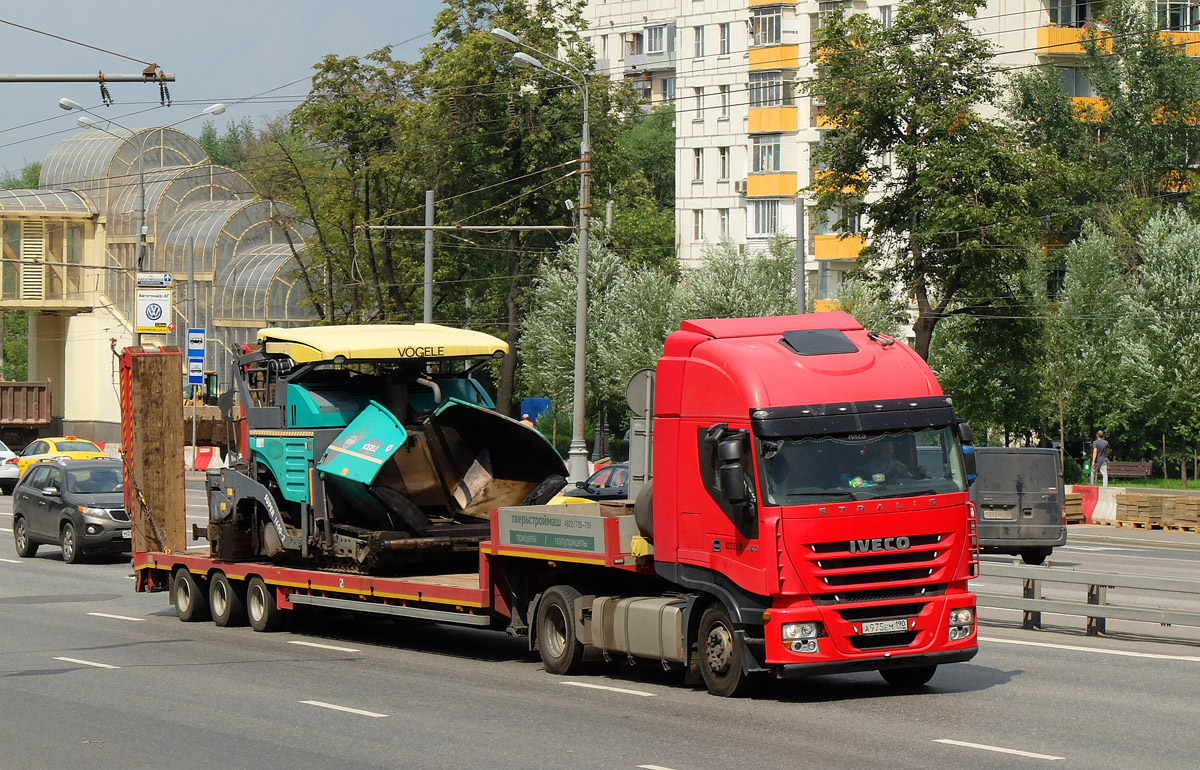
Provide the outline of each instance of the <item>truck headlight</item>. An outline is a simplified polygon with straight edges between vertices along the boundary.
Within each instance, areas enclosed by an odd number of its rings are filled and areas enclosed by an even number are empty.
[[[781,629],[782,639],[786,641],[798,639],[811,639],[816,638],[819,634],[820,626],[817,622],[807,621],[809,622],[790,623],[782,624]]]
[[[971,608],[959,608],[950,610],[948,636],[949,641],[956,641],[965,639],[973,633],[974,629],[974,610]]]

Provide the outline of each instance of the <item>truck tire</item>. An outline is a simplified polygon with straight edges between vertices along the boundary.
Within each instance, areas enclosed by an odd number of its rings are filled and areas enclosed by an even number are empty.
[[[922,686],[930,681],[937,669],[936,664],[918,667],[894,669],[884,669],[879,672],[888,684],[900,688],[913,688]]]
[[[20,558],[29,558],[35,556],[38,550],[39,544],[34,542],[30,539],[24,517],[19,516],[15,518],[13,526],[14,542],[16,553]]]
[[[537,644],[540,656],[548,673],[561,675],[577,673],[583,665],[584,647],[577,639],[575,625],[576,607],[581,596],[580,592],[569,586],[561,585],[549,588],[543,595],[538,607],[536,620]]]
[[[249,580],[246,591],[246,609],[249,623],[252,629],[257,632],[271,632],[279,629],[282,622],[282,613],[278,608],[275,597],[275,589],[267,584],[259,577],[255,576]]]
[[[743,668],[743,651],[737,642],[734,625],[727,611],[717,602],[706,608],[701,617],[697,639],[697,651],[701,676],[709,692],[718,697],[740,697],[749,694],[755,681]]]
[[[75,564],[81,561],[83,556],[83,552],[78,542],[77,533],[74,524],[69,521],[62,524],[60,535],[59,542],[64,562],[68,564]]]
[[[1045,559],[1049,557],[1051,553],[1051,549],[1041,548],[1029,548],[1021,551],[1021,556],[1024,563],[1028,565],[1040,565],[1044,563]]]
[[[214,573],[210,579],[209,592],[209,601],[213,622],[219,627],[228,627],[245,625],[247,621],[244,590],[242,586],[236,585],[222,572],[218,571]]]
[[[180,567],[174,574],[171,587],[171,596],[174,604],[177,617],[184,622],[199,622],[209,619],[209,607],[207,594],[202,585],[186,567]]]

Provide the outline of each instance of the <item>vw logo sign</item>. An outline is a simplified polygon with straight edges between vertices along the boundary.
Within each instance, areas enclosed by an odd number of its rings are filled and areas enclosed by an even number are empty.
[[[163,317],[163,310],[161,305],[157,303],[149,303],[146,307],[145,313],[148,320],[157,321]]]

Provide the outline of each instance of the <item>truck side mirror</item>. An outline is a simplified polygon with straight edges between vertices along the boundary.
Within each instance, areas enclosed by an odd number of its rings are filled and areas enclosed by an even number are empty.
[[[957,426],[960,442],[965,445],[973,445],[974,443],[973,432],[969,424],[965,422],[959,422]]]
[[[723,495],[730,503],[740,503],[746,500],[744,478],[742,470],[739,464],[724,464],[720,467],[719,476]]]
[[[964,469],[969,484],[974,480],[977,474],[977,469],[976,458],[973,445],[967,444],[962,447],[963,451]]]
[[[718,445],[718,459],[724,462],[740,463],[743,455],[743,443],[740,435],[722,440]]]

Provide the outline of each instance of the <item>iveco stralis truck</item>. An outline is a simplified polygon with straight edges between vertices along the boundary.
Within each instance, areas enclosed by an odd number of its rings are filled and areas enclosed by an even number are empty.
[[[926,364],[908,348],[862,327],[844,312],[785,317],[688,321],[668,337],[656,370],[637,377],[630,389],[643,416],[636,425],[630,466],[641,485],[636,500],[563,506],[499,506],[488,518],[489,535],[478,543],[474,568],[451,571],[434,560],[394,577],[283,565],[266,559],[230,560],[209,548],[157,542],[151,536],[167,516],[183,516],[170,504],[147,502],[139,478],[153,478],[162,455],[134,442],[127,459],[129,505],[135,516],[134,559],[138,591],[169,590],[178,617],[271,630],[295,607],[324,607],[494,628],[527,638],[551,673],[569,674],[598,659],[644,661],[682,670],[718,696],[739,695],[762,677],[877,670],[892,684],[915,687],[928,681],[939,664],[968,660],[977,652],[975,601],[967,582],[978,573],[978,544],[961,445],[971,439]],[[127,432],[137,434],[139,382],[156,356],[133,348],[123,359],[123,393],[135,394],[125,409]]]

